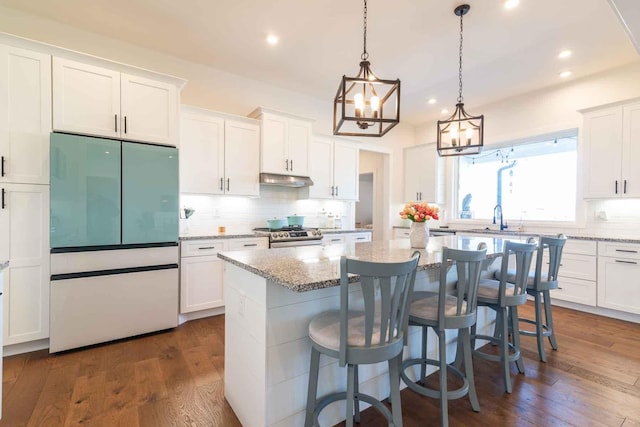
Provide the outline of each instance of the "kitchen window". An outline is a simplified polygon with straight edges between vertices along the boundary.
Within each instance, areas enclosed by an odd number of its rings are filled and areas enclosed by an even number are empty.
[[[460,157],[458,165],[457,219],[493,219],[495,205],[501,205],[504,217],[511,221],[576,221],[577,155],[577,130],[571,130],[561,134],[532,139],[524,143],[509,145],[494,149],[485,149],[480,155]]]

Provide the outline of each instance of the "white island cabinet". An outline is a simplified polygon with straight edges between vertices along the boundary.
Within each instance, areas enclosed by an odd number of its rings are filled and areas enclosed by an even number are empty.
[[[219,253],[219,257],[225,261],[224,275],[226,308],[225,327],[225,396],[244,427],[276,426],[280,427],[304,425],[306,396],[310,358],[310,342],[308,336],[308,326],[311,319],[321,312],[339,308],[339,264],[341,255],[354,256],[360,259],[383,262],[410,259],[412,252],[408,240],[323,246],[312,246]],[[415,285],[416,290],[437,290],[442,246],[475,249],[480,242],[485,242],[490,249],[489,259],[502,250],[503,239],[452,236],[430,239],[428,249],[423,250]],[[381,399],[387,398],[389,389],[386,362],[360,370],[360,390]],[[346,390],[346,373],[335,360],[321,359],[319,393],[323,395],[335,390]],[[334,425],[344,419],[344,402],[326,407],[319,418],[320,425]],[[410,328],[405,357],[420,355],[421,334],[418,329]],[[491,310],[480,309],[478,313],[478,333],[488,333],[494,320]],[[453,287],[456,279],[454,270],[449,270],[448,286]],[[451,341],[449,355],[454,356],[455,341]],[[493,274],[495,260],[484,274]],[[428,344],[430,349],[436,349],[434,340]]]

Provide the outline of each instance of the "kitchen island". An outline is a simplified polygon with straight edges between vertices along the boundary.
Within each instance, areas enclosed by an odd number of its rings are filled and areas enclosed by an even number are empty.
[[[319,313],[339,307],[339,271],[340,257],[344,255],[374,262],[391,262],[409,259],[413,251],[407,239],[339,245],[299,247],[230,252],[223,252],[217,255],[225,261],[225,395],[243,426],[300,426],[304,424],[306,394],[310,358],[309,321]],[[415,290],[437,290],[443,247],[473,250],[483,241],[487,246],[487,258],[482,275],[492,275],[503,247],[504,239],[475,236],[431,237],[427,249],[423,250],[416,279]],[[360,368],[360,390],[384,400],[388,395],[387,363],[376,364]],[[335,390],[345,390],[346,372],[335,360],[322,357],[320,363],[319,397]],[[321,425],[333,425],[344,419],[344,401],[326,407],[320,418]],[[418,329],[409,328],[409,344],[405,349],[405,358],[420,354],[420,334]],[[478,313],[478,333],[488,333],[495,318],[490,310],[480,309]],[[435,338],[430,333],[429,356],[436,358]],[[447,353],[453,361],[456,338],[452,334]],[[455,284],[455,272],[450,270],[447,287]],[[350,279],[357,283],[358,277],[354,276]]]

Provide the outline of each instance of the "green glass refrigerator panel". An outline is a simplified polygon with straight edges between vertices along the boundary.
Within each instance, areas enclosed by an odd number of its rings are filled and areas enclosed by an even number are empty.
[[[50,243],[52,248],[84,246],[111,245],[120,244],[121,178],[120,168],[121,162],[121,141],[52,133],[50,140],[51,206],[50,215]]]
[[[122,142],[122,244],[129,244],[172,242],[178,242],[178,235],[179,197],[178,180],[178,152],[176,148],[142,144]]]

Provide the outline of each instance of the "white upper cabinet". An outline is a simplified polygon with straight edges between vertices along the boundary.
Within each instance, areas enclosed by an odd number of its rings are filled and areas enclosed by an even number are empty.
[[[126,139],[137,141],[146,141],[167,144],[175,144],[175,137],[178,103],[176,86],[166,83],[122,73],[121,78],[121,113],[122,119],[121,136]]]
[[[255,196],[259,196],[259,157],[260,129],[257,121],[240,117],[234,118],[206,110],[183,106],[181,116],[180,167],[180,191],[184,193],[221,194]]]
[[[637,166],[640,161],[640,103],[621,106],[611,107],[588,112],[584,114],[583,139],[585,144],[583,176],[584,180],[584,198],[640,197],[640,170]]]
[[[225,194],[233,195],[258,196],[260,191],[259,178],[260,126],[256,123],[247,123],[243,121],[225,120]]]
[[[312,132],[312,121],[267,111],[259,107],[249,115],[262,121],[261,155],[260,172],[267,173],[301,176],[309,176],[309,148]]]
[[[412,201],[434,203],[439,204],[443,203],[443,193],[442,188],[443,180],[441,179],[443,171],[442,161],[438,155],[435,144],[427,144],[404,148],[404,202]]]
[[[163,144],[176,145],[177,134],[176,119],[178,111],[178,96],[176,86],[168,83],[131,75],[114,70],[61,58],[53,57],[53,130]]]
[[[331,138],[318,136],[314,138],[309,147],[309,158],[313,160],[310,164],[310,177],[315,184],[308,188],[308,194],[310,198],[325,199],[358,200],[358,156],[359,152],[357,147],[353,144],[348,142],[335,140]]]
[[[0,182],[36,184],[48,184],[50,180],[49,173],[49,137],[51,130],[51,56],[18,48],[0,45],[0,147],[1,165]]]
[[[224,194],[223,186],[224,176],[224,119],[210,115],[185,112],[184,107],[181,116],[180,131],[181,135],[179,153],[180,193]]]

